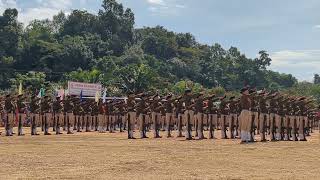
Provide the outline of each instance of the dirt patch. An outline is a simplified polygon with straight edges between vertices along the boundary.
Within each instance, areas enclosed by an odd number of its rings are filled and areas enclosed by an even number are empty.
[[[127,133],[101,134],[93,132],[90,133],[78,133],[73,135],[47,136],[42,135],[32,137],[28,134],[23,137],[0,137],[0,179],[126,179],[320,179],[320,133],[315,133],[305,142],[277,142],[257,143],[245,145],[240,145],[238,140],[219,140],[186,141],[182,138],[143,139],[127,140]]]

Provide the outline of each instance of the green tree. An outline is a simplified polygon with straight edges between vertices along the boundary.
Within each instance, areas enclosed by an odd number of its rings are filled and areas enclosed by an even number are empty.
[[[28,72],[24,74],[16,74],[15,78],[11,79],[11,88],[14,89],[18,89],[18,87],[20,83],[22,84],[24,93],[35,94],[41,88],[51,89],[50,88],[50,83],[46,81],[46,76],[44,73],[34,72]],[[28,88],[25,88],[26,87]]]
[[[314,84],[320,84],[320,78],[319,74],[315,74],[314,77]]]
[[[134,15],[130,9],[124,9],[122,4],[120,4],[114,0],[103,0],[102,7],[103,9],[99,10],[98,16],[98,20],[95,31],[103,37],[103,40],[109,42],[110,46],[110,49],[112,49],[114,54],[115,55],[119,56],[125,51],[126,47],[131,45],[133,41],[133,35]]]
[[[147,90],[153,88],[155,83],[156,83],[157,78],[156,80],[157,75],[156,74],[149,66],[142,64],[140,65],[131,65],[120,68],[116,75],[120,77],[121,79],[121,83],[122,87],[121,88],[125,90],[123,91],[138,92],[142,92]]]
[[[62,33],[60,33],[62,37],[67,35],[72,36],[76,36],[83,35],[89,32],[90,33],[94,33],[94,28],[97,22],[97,18],[95,15],[91,14],[86,11],[80,10],[73,10],[71,14],[68,16],[66,20],[64,20],[62,14],[59,21],[58,16],[57,18],[57,22],[62,21],[63,23],[62,27],[60,28],[61,32]]]
[[[22,31],[22,24],[18,22],[17,17],[18,19],[18,13],[17,9],[6,9],[3,14],[0,18],[0,57],[12,57],[16,60],[19,50],[19,42],[21,37]]]
[[[142,33],[139,35],[143,37],[142,42],[142,47],[145,53],[154,55],[158,58],[163,59],[170,59],[176,56],[177,55],[178,47],[175,36],[176,35],[172,32],[167,31],[167,30],[160,26],[158,26],[154,28],[147,28],[139,30],[138,33]]]
[[[65,74],[66,80],[71,81],[81,82],[92,83],[100,83],[100,79],[101,73],[99,70],[95,69],[88,71],[83,70],[79,69],[77,71],[73,71],[69,73]]]
[[[63,40],[62,44],[64,47],[64,51],[62,57],[62,63],[64,67],[61,67],[61,70],[66,72],[75,70],[79,68],[86,70],[90,69],[90,65],[93,60],[93,54],[90,48],[86,45],[85,40],[83,37],[79,36],[75,36],[73,37],[69,36],[65,36]]]

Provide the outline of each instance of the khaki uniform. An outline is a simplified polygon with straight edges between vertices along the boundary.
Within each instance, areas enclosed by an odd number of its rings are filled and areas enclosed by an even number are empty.
[[[45,98],[41,100],[41,107],[40,105],[41,113],[41,120],[42,118],[41,123],[42,123],[41,125],[43,128],[45,136],[46,135],[52,135],[49,132],[49,125],[51,124],[53,120],[52,120],[51,103],[47,97],[45,97]]]
[[[19,136],[24,135],[23,132],[23,127],[25,120],[26,122],[26,116],[27,118],[25,111],[26,107],[24,103],[23,102],[24,98],[21,96],[19,96],[16,103],[18,111],[18,134]]]
[[[230,111],[227,105],[228,105],[229,102],[228,102],[224,100],[222,100],[220,106],[220,119],[219,123],[221,128],[221,139],[226,139],[227,137],[226,131],[227,131],[226,127],[228,122],[229,122],[230,119],[229,112]],[[232,124],[231,125],[232,127]]]
[[[74,112],[75,117],[74,130],[77,130],[77,132],[81,132],[85,124],[84,123],[84,110],[82,106],[82,102],[77,102],[79,103],[75,104],[73,112]]]
[[[171,134],[172,129],[174,122],[173,107],[174,109],[172,102],[172,100],[171,99],[167,99],[164,103],[165,113],[165,120],[166,124],[165,122],[167,128],[166,129],[167,133],[167,137],[172,137]]]
[[[87,132],[91,132],[91,114],[92,108],[90,104],[86,104],[83,109],[84,109],[84,123],[83,123],[85,126],[85,131]]]
[[[106,116],[105,115],[100,113],[98,116],[98,121],[99,121],[98,125],[98,129],[100,133],[106,132],[105,128],[106,126]]]
[[[154,138],[160,138],[160,133],[159,135],[160,127],[161,118],[160,107],[163,105],[158,101],[160,100],[152,100],[154,101],[150,104],[151,112],[152,110],[151,115],[151,119],[153,126],[153,130]]]
[[[56,135],[61,134],[60,129],[61,125],[63,122],[64,117],[62,113],[61,112],[63,107],[62,106],[59,100],[58,99],[52,104],[53,110],[53,114],[55,129]]]
[[[275,120],[276,118],[276,136],[277,140],[282,140],[284,139],[284,135],[285,131],[284,131],[287,125],[286,126],[287,122],[286,117],[285,104],[287,101],[287,99],[282,99],[282,98],[278,100],[278,115],[277,113]]]
[[[296,120],[296,116],[294,115],[290,115],[289,118],[289,125],[291,129],[291,136],[293,141],[297,141],[296,132],[297,127]]]
[[[23,127],[25,122],[27,118],[27,115],[24,113],[19,113],[18,116],[18,136],[20,136],[24,135],[23,131]]]
[[[133,132],[135,128],[136,116],[136,112],[132,111],[129,111],[127,114],[127,118],[128,126],[127,124],[128,130],[128,132],[129,138],[133,138],[134,136],[133,137]]]
[[[73,134],[72,130],[71,129],[71,128],[74,124],[74,120],[75,120],[73,112],[74,105],[73,104],[69,98],[68,97],[65,101],[64,99],[63,107],[63,111],[65,116],[64,118],[66,123],[67,129],[67,134]]]
[[[253,142],[254,140],[254,139],[256,132],[255,130],[258,129],[258,124],[259,126],[258,120],[259,116],[258,109],[258,96],[255,92],[251,94],[250,95],[251,107],[250,112],[251,110],[250,130],[251,128],[250,133],[250,141]]]
[[[194,105],[192,101],[192,95],[185,94],[182,99],[182,101],[184,104],[184,110],[185,108],[184,115],[184,124],[186,127],[186,129],[185,136],[187,140],[191,140],[192,138],[192,127],[194,116],[194,112],[193,107]]]
[[[115,131],[116,119],[115,114],[115,110],[112,103],[109,103],[108,106],[108,118],[109,132],[112,133]]]
[[[122,102],[116,107],[118,107],[118,111],[119,125],[120,132],[123,132],[125,130],[126,124],[127,123],[126,120],[126,115],[125,106],[124,102]]]
[[[307,110],[306,110],[304,102],[303,101],[299,103],[298,108],[299,106],[298,121],[298,126],[299,140],[302,141],[306,141],[305,133],[305,129],[307,121],[308,121],[307,114],[306,115]]]
[[[273,141],[279,138],[280,131],[281,127],[281,118],[278,113],[279,107],[278,102],[278,98],[280,97],[273,97],[270,101],[270,123],[269,121],[270,140]]]
[[[147,138],[146,133],[146,123],[147,109],[146,102],[143,98],[137,105],[137,112],[139,121],[138,121],[139,123],[138,124],[140,133],[140,137],[143,138]]]
[[[3,117],[4,115],[5,122],[6,136],[12,136],[13,134],[13,128],[15,120],[15,105],[13,101],[12,101],[10,97],[6,97],[5,99],[4,112]]]
[[[252,115],[250,110],[251,106],[251,101],[248,95],[242,95],[240,101],[241,112],[239,116],[239,124],[241,136],[241,140],[242,142],[246,142],[251,141],[251,135]]]
[[[266,141],[266,136],[265,138],[266,130],[266,122],[267,122],[271,121],[269,119],[270,117],[268,113],[265,113],[261,112],[259,116],[259,129],[260,133],[261,141]]]
[[[229,137],[231,138],[235,138],[237,135],[236,129],[237,125],[237,118],[238,120],[237,113],[238,109],[237,104],[238,106],[238,100],[231,99],[229,105],[229,115],[228,119],[229,131]]]
[[[204,110],[203,103],[204,99],[201,97],[202,95],[196,99],[195,102],[195,107],[194,105],[195,111],[195,124],[196,136],[200,137],[198,138],[200,139],[204,139],[203,129],[204,119]]]
[[[105,111],[104,107],[105,108],[104,104],[100,102],[99,104],[99,108],[98,123],[98,130],[101,134],[102,133],[106,132],[106,118]]]
[[[92,130],[94,131],[98,131],[98,119],[99,111],[99,107],[97,103],[94,103],[92,109],[91,116],[92,114]]]
[[[186,127],[186,131],[185,136],[187,139],[191,139],[192,137],[192,123],[194,116],[194,111],[192,110],[185,110],[184,115],[184,124]]]
[[[282,121],[283,119],[281,115],[277,114],[275,114],[275,121],[276,135],[276,140],[281,140],[281,135],[282,125]]]
[[[184,113],[183,115],[183,110],[184,112],[181,100],[179,99],[180,100],[176,101],[175,106],[175,116],[178,134],[177,137],[183,137],[182,133],[183,121],[184,121],[183,119]]]
[[[203,128],[204,114],[200,112],[196,112],[198,113],[195,115],[195,117],[197,125],[197,132],[199,139],[204,139]]]
[[[261,141],[266,141],[266,130],[270,121],[270,117],[268,108],[267,107],[267,100],[271,97],[269,96],[262,96],[264,95],[260,96],[258,101],[259,109],[258,127],[259,132],[261,139]]]
[[[297,102],[293,102],[291,106],[292,106],[292,116],[290,118],[291,133],[292,139],[293,141],[297,141],[298,140],[297,135],[298,131],[297,133],[299,121],[299,110]]]
[[[134,134],[133,133],[135,128],[136,118],[137,115],[135,111],[136,111],[135,108],[135,98],[130,96],[129,95],[127,102],[127,109],[128,111],[126,119],[127,123],[128,139],[132,139],[134,138]]]
[[[219,98],[215,98],[211,97],[210,99],[209,97],[207,110],[208,118],[208,123],[209,135],[209,139],[214,139],[214,129],[216,129],[218,125],[218,110],[216,106],[215,108],[214,101],[215,103],[218,99]]]

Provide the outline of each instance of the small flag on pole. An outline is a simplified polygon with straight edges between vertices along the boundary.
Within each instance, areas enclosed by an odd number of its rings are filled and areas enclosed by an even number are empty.
[[[80,102],[83,102],[83,91],[81,89],[80,96]]]
[[[39,92],[37,97],[40,98],[44,97],[45,92],[44,88],[41,88]]]
[[[22,87],[22,83],[20,82],[18,91],[18,95],[22,95],[23,93]]]
[[[95,102],[97,102],[98,104],[100,97],[100,93],[101,92],[97,91],[95,97]]]
[[[107,102],[106,101],[107,91],[108,90],[104,89],[103,98],[103,103]]]

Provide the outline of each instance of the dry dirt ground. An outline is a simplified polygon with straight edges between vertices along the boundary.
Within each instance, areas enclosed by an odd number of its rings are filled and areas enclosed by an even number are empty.
[[[202,140],[186,141],[182,138],[163,139],[126,140],[126,133],[100,134],[94,133],[80,133],[72,135],[48,136],[43,135],[32,137],[28,134],[23,137],[4,137],[4,134],[0,138],[0,180],[11,179],[320,179],[320,133],[315,133],[305,142],[274,142],[245,144],[239,144],[239,140]]]

